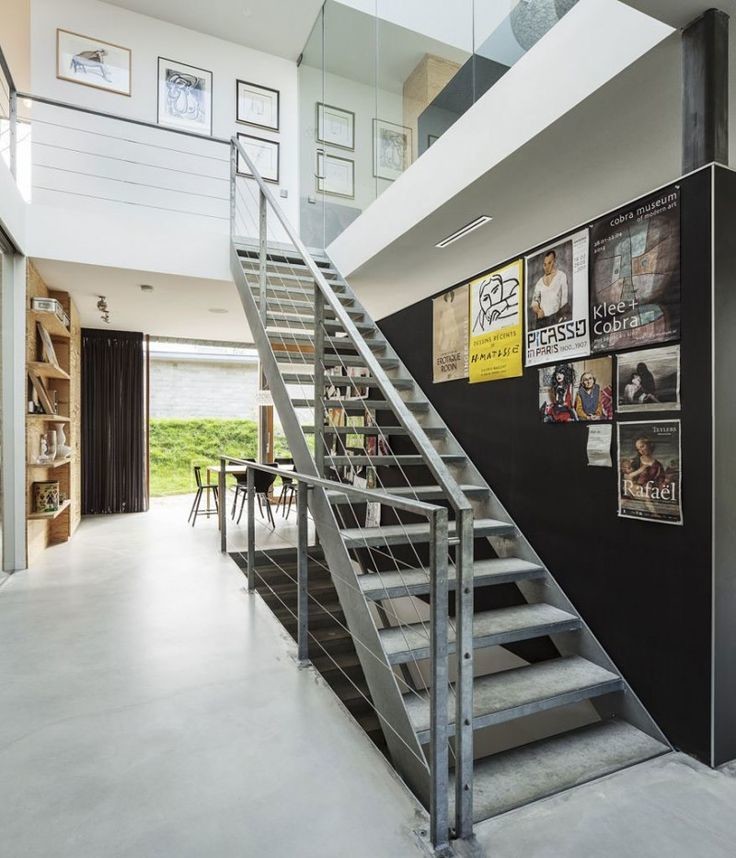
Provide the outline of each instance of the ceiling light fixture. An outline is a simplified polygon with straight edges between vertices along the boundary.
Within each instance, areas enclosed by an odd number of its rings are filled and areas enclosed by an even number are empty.
[[[482,215],[459,229],[439,242],[435,246],[441,249],[462,238],[481,226],[493,220],[492,216]]]
[[[99,295],[98,300],[96,305],[98,310],[100,313],[102,321],[106,323],[106,324],[110,324],[110,314],[108,305],[105,296]]]

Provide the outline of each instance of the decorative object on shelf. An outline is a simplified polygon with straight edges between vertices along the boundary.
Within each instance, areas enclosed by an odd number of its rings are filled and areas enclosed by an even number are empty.
[[[317,190],[332,195],[354,199],[355,192],[354,177],[354,162],[349,159],[335,156],[318,150],[317,155]]]
[[[49,452],[49,443],[47,433],[40,433],[38,440],[38,453],[30,462],[35,465],[43,465],[50,464],[53,460]]]
[[[66,459],[70,457],[73,449],[67,445],[67,441],[65,433],[65,426],[63,422],[51,424],[55,426],[56,442],[56,459]]]
[[[37,321],[37,327],[42,347],[42,359],[50,363],[55,369],[60,370],[59,364],[53,344],[49,334],[41,323]]]
[[[131,50],[96,38],[89,37],[59,28],[57,32],[57,78],[127,96],[131,95]]]
[[[58,454],[57,439],[57,435],[56,430],[51,429],[46,432],[48,457],[50,462],[52,462],[56,460]]]
[[[60,506],[59,481],[41,481],[33,483],[33,508],[35,513],[51,513],[59,510]]]
[[[278,90],[248,82],[236,79],[236,121],[241,123],[275,131],[279,131],[279,106],[280,94]]]
[[[32,384],[34,392],[45,414],[53,415],[56,414],[54,403],[41,378],[36,373],[31,370],[28,374]]]
[[[101,316],[102,321],[106,323],[106,324],[110,324],[110,314],[109,307],[106,300],[106,296],[99,295],[96,306]]]
[[[373,119],[373,141],[374,177],[390,180],[396,180],[411,163],[412,141],[412,129],[380,119]]]
[[[55,299],[34,297],[31,300],[31,309],[35,311],[53,313],[65,328],[69,329],[69,318],[59,301]]]
[[[208,136],[212,136],[212,100],[213,78],[212,72],[201,69],[182,63],[159,57],[158,62],[158,124]]]
[[[316,136],[317,142],[344,149],[355,150],[355,113],[333,106],[318,102],[316,106]]]
[[[237,133],[238,138],[260,174],[266,182],[279,183],[279,142],[269,140],[242,133]],[[245,177],[253,176],[238,154],[237,173]]]

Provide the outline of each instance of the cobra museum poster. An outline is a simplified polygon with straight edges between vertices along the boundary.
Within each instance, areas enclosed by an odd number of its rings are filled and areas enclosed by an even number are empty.
[[[477,278],[470,283],[470,308],[469,329],[470,351],[469,376],[470,383],[482,382],[521,376],[523,372],[522,357],[522,333],[519,301],[523,292],[523,260],[519,259],[503,267]]]
[[[592,272],[590,317],[593,352],[629,349],[677,340],[680,335],[680,196],[678,187],[671,187],[600,219],[592,228]]]
[[[679,525],[683,523],[681,496],[681,425],[679,420],[649,420],[651,421],[618,422],[618,516]]]
[[[433,300],[433,379],[435,383],[464,378],[468,377],[468,299],[469,289],[467,283],[438,297]]]
[[[526,259],[526,365],[531,366],[558,361],[565,361],[590,354],[590,345],[588,318],[588,278],[589,236],[586,228],[546,247]]]

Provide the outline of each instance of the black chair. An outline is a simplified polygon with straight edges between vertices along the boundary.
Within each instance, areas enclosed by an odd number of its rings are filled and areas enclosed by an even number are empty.
[[[258,502],[259,510],[262,517],[266,517],[275,530],[275,522],[268,494],[276,478],[277,475],[258,470],[254,470],[254,491]],[[247,498],[247,485],[244,485],[241,489],[242,496],[240,509],[237,520],[239,525]],[[265,463],[270,467],[276,467],[276,463]],[[264,503],[267,515],[264,516]]]
[[[234,490],[234,497],[231,512],[231,517],[234,521],[236,513],[238,498],[241,492],[246,493],[247,491],[247,475],[244,473],[235,475],[236,483]],[[241,461],[252,462],[256,462],[255,458],[245,458]]]
[[[200,515],[207,515],[208,519],[213,514],[217,514],[219,510],[218,483],[203,483],[201,475],[201,465],[194,466],[194,471],[197,488],[193,504],[188,519],[194,528],[196,521],[196,517]],[[199,508],[202,497],[205,491],[207,495],[206,502],[206,508],[200,511]],[[214,498],[214,509],[211,507],[210,498],[210,491]]]
[[[288,518],[297,489],[296,483],[292,477],[281,474],[282,487],[276,508],[277,513],[280,507],[282,510],[282,517]],[[287,457],[278,457],[274,459],[278,467],[291,465],[294,466],[293,458]]]

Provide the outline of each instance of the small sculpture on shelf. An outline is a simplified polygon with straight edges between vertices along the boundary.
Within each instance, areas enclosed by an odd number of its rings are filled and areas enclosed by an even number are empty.
[[[33,487],[34,509],[35,513],[50,513],[57,512],[60,507],[59,481],[43,481],[41,482],[34,482]]]
[[[65,428],[64,423],[60,423],[52,424],[55,426],[56,442],[56,459],[66,459],[70,457],[72,452],[71,447],[67,445],[67,440],[65,434]]]

